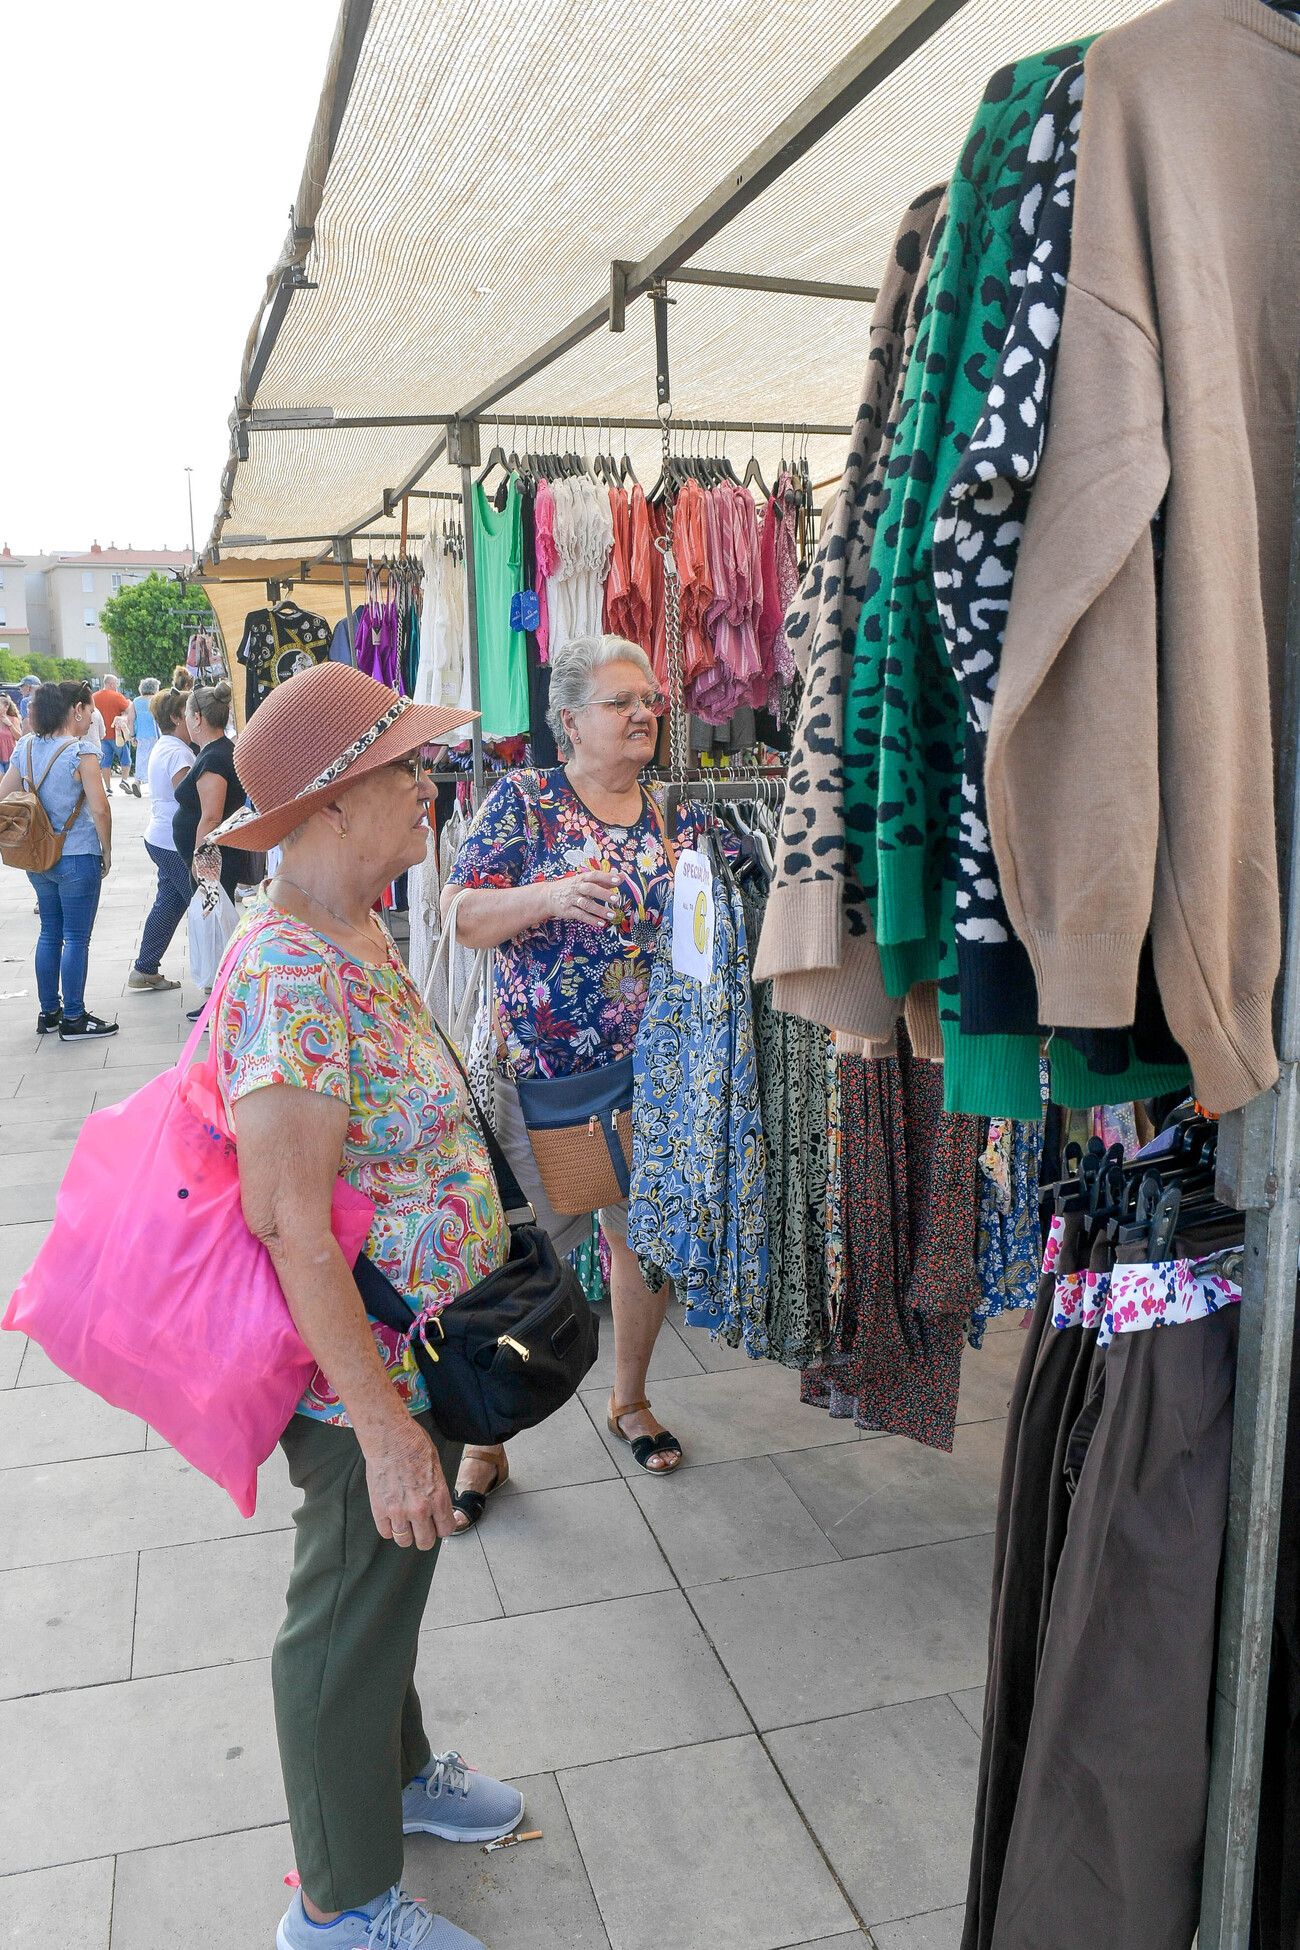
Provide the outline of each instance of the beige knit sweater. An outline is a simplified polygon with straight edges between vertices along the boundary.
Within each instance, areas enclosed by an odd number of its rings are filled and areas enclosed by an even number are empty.
[[[892,413],[915,329],[943,192],[934,188],[915,200],[904,214],[873,311],[867,369],[844,476],[824,526],[816,560],[786,620],[786,633],[807,678],[796,728],[774,881],[755,962],[755,980],[775,979],[774,1006],[876,1043],[890,1041],[901,1006],[885,990],[869,907],[848,870],[844,835],[843,696],[851,663],[883,472],[890,451]]]
[[[1239,1106],[1277,1076],[1270,1009],[1281,955],[1272,760],[1281,694],[1300,320],[1300,26],[1255,0],[1176,0],[1097,40],[1087,55],[1071,269],[1044,456],[1019,557],[986,758],[991,835],[1010,916],[1035,965],[1042,1021],[1070,1027],[1124,1027],[1133,1017],[1139,952],[1149,925],[1167,1019],[1191,1059],[1198,1097],[1213,1111]],[[1160,604],[1150,522],[1164,503]]]

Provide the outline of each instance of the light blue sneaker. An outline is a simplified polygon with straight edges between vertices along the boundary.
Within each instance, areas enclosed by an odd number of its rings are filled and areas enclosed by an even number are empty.
[[[412,1781],[403,1793],[403,1830],[405,1834],[426,1833],[454,1842],[480,1843],[505,1837],[518,1827],[524,1814],[524,1799],[518,1790],[472,1769],[457,1752],[431,1756],[424,1771]]]
[[[440,1916],[432,1915],[421,1903],[395,1886],[363,1908],[346,1911],[331,1924],[317,1924],[307,1917],[298,1891],[277,1930],[277,1950],[487,1950],[483,1943]]]

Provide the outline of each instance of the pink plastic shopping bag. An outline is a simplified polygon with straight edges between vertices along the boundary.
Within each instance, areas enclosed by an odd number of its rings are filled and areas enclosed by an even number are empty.
[[[243,1219],[234,1143],[217,1121],[213,1056],[188,1071],[204,1023],[201,1019],[174,1070],[166,1071],[128,1099],[91,1115],[81,1133],[58,1198],[52,1231],[13,1296],[1,1325],[34,1337],[60,1369],[114,1405],[141,1417],[193,1465],[225,1488],[245,1517],[255,1511],[257,1467],[271,1454],[316,1366],[295,1328],[268,1253]],[[350,1266],[364,1245],[375,1208],[341,1178],[333,1194],[333,1231]]]

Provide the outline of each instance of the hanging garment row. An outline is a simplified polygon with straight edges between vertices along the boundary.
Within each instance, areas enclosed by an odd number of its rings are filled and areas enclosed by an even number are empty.
[[[1126,1164],[1120,1145],[1075,1147],[1072,1176],[1046,1193],[1050,1225],[1038,1293],[1011,1402],[998,1508],[988,1677],[964,1950],[1051,1942],[1067,1950],[1095,1942],[1185,1950],[1195,1935],[1209,1763],[1208,1724],[1214,1677],[1217,1593],[1227,1509],[1243,1236],[1241,1215],[1218,1206],[1213,1187],[1216,1126],[1189,1115]],[[1060,1810],[1084,1795],[1089,1820],[1063,1833]]]
[[[629,1239],[653,1285],[671,1279],[692,1323],[752,1355],[803,1369],[802,1399],[870,1429],[952,1449],[964,1345],[978,1346],[990,1316],[1033,1301],[1043,1249],[1038,1222],[1041,1123],[1011,1126],[943,1112],[937,1018],[909,1010],[918,1051],[902,1029],[893,1053],[868,1058],[820,1026],[778,1010],[769,984],[751,980],[750,945],[759,936],[771,883],[780,781],[755,781],[753,802],[710,807],[708,784],[689,787],[697,841],[711,868],[713,928],[707,981],[675,966],[671,925],[662,930],[635,1052]]]
[[[755,462],[740,479],[724,455],[679,454],[647,494],[626,457],[519,453],[497,441],[472,492],[481,702],[485,736],[528,735],[535,764],[555,763],[545,722],[550,659],[571,640],[603,632],[622,636],[645,650],[662,684],[667,683],[662,552],[666,504],[672,502],[687,648],[687,697],[694,750],[751,751],[759,742],[789,744],[781,729],[795,672],[783,627],[784,609],[798,585],[799,548],[810,536],[812,490],[806,460],[784,464],[770,493]],[[698,430],[683,430],[682,439],[704,438]]]
[[[191,633],[187,645],[185,663],[196,684],[214,684],[227,680],[228,675],[225,657],[218,637],[205,626]]]
[[[1280,956],[1272,765],[1281,684],[1290,471],[1300,324],[1300,269],[1291,245],[1295,176],[1270,177],[1266,194],[1225,100],[1286,147],[1297,103],[1297,24],[1261,0],[1177,0],[1125,28],[1018,61],[989,85],[954,177],[910,206],[881,288],[854,442],[813,570],[787,617],[787,635],[808,666],[774,887],[757,963],[783,1007],[875,1041],[917,984],[937,980],[948,1110],[1032,1120],[1045,1033],[1055,1102],[1141,1098],[1194,1081],[1198,1098],[1215,1111],[1238,1106],[1276,1077],[1270,1004]],[[1216,216],[1195,229],[1172,163],[1189,142],[1197,103],[1214,138],[1194,167]],[[1201,380],[1217,373],[1213,414]]]
[[[990,82],[952,179],[910,206],[883,282],[854,444],[816,563],[786,621],[807,674],[771,898],[756,966],[781,1006],[875,1043],[921,993],[935,995],[946,1113],[1012,1119],[1012,1142],[1040,1116],[1042,1060],[1055,1104],[1146,1098],[1187,1086],[1214,1112],[1239,1106],[1276,1077],[1271,1004],[1280,959],[1274,793],[1300,332],[1300,177],[1284,164],[1260,176],[1259,155],[1290,156],[1300,99],[1300,23],[1262,0],[1172,0],[1115,32],[1020,60]],[[1088,1151],[1057,1205],[1013,1399],[1000,1492],[980,1801],[963,1950],[1188,1949],[1196,1932],[1235,1375],[1240,1217],[1216,1207],[1209,1161],[1155,1152],[1127,1172],[1127,1142]],[[1263,1816],[1259,1940],[1293,1944],[1300,1919],[1275,1808],[1298,1805],[1292,1740],[1283,1722]]]
[[[330,658],[332,633],[329,623],[287,597],[273,605],[256,609],[246,615],[236,658],[245,669],[245,723],[273,690],[289,677]]]

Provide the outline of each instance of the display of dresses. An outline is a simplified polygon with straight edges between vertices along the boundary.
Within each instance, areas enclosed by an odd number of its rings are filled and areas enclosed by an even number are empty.
[[[475,484],[473,499],[473,526],[481,730],[484,738],[498,739],[526,734],[529,724],[528,668],[524,632],[512,623],[512,608],[523,587],[522,512],[518,477],[510,476],[501,489],[501,508],[488,496],[482,483]]]
[[[612,516],[607,492],[586,475],[558,480],[552,486],[553,507],[551,523],[556,565],[546,584],[549,619],[548,656],[552,661],[560,649],[575,639],[602,633],[604,594],[614,540]]]
[[[329,659],[332,632],[329,623],[287,598],[273,606],[252,611],[246,616],[236,658],[246,668],[245,721],[252,715],[274,688],[291,676]]]
[[[421,556],[424,577],[419,661],[413,695],[418,703],[468,707],[467,620],[467,579],[465,574],[463,541],[458,530],[435,537],[432,530],[426,538]]]

